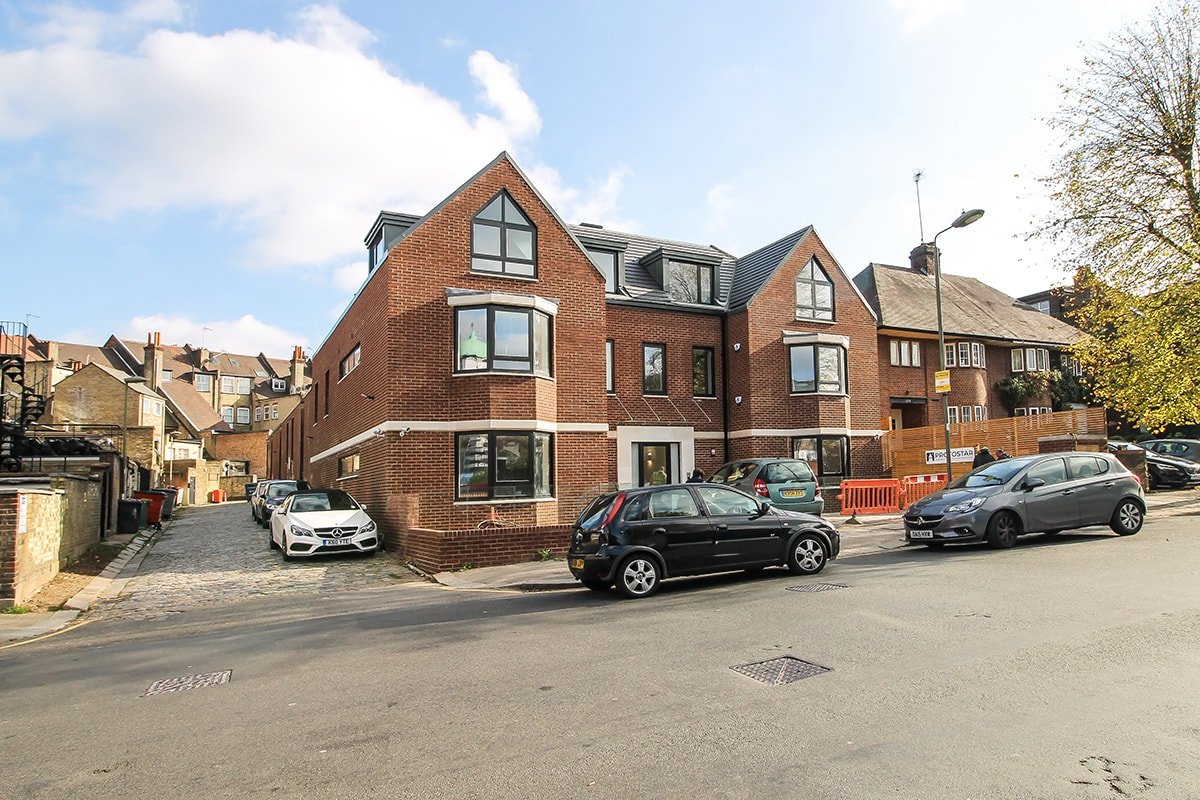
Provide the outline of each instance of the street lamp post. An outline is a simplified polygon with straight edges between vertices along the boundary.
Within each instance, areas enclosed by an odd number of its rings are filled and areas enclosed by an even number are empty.
[[[935,261],[935,292],[938,340],[941,369],[944,373],[948,368],[946,356],[942,306],[940,252],[937,246],[937,240],[940,235],[952,229],[965,227],[979,220],[986,213],[981,208],[964,211],[946,228],[938,232],[933,238],[933,246]],[[949,415],[948,391],[942,393],[944,441],[947,481],[947,487],[953,479],[951,456],[951,439]]]
[[[128,471],[127,464],[128,415],[129,385],[137,383],[146,383],[146,378],[139,376],[129,376],[122,379],[124,384],[122,435],[121,497],[128,497],[127,475]]]

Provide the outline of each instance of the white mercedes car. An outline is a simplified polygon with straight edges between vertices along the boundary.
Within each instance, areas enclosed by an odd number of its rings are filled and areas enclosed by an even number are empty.
[[[376,525],[361,506],[346,492],[339,490],[311,490],[291,493],[275,510],[270,519],[269,547],[281,549],[284,560],[290,560],[294,557],[353,552],[372,554],[382,548],[382,540]]]

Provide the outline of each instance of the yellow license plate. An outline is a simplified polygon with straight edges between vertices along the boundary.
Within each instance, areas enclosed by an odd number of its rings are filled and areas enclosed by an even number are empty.
[[[584,565],[584,559],[571,559],[570,562],[570,568],[575,569],[583,569]]]
[[[802,497],[807,493],[803,490],[784,490],[780,492],[782,497]]]

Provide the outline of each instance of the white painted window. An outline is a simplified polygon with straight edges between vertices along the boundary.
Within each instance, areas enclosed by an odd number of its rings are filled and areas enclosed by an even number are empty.
[[[235,377],[231,376],[222,376],[221,381],[221,392],[225,394],[231,394],[236,393],[237,387],[237,381]]]
[[[272,390],[276,392],[283,392],[287,390],[287,383],[285,379],[279,378],[272,378]]]
[[[1011,351],[1011,368],[1012,372],[1021,372],[1025,371],[1024,351],[1020,348],[1016,348]]]
[[[968,423],[972,422],[972,406],[968,405],[961,406],[961,413],[960,418],[962,423]]]
[[[958,342],[958,365],[961,367],[967,367],[971,365],[971,347],[969,342]]]
[[[955,344],[951,343],[945,345],[945,356],[946,367],[952,367],[957,365],[956,354],[956,348]]]
[[[273,404],[271,407],[271,419],[278,419],[279,415],[279,409],[278,404]]]
[[[256,406],[254,409],[254,419],[256,423],[262,420],[264,408]]]
[[[974,417],[976,421],[983,421],[987,419],[987,408],[981,405],[974,405]]]
[[[207,374],[197,373],[194,376],[194,386],[197,391],[206,393],[212,390],[212,376]]]
[[[252,381],[249,377],[239,377],[237,380],[237,393],[241,395],[248,395],[251,393]]]
[[[229,406],[221,406],[221,415],[223,420],[227,423],[232,424],[234,421],[234,409]]]
[[[947,414],[947,418],[950,424],[957,424],[959,421],[959,409],[955,406],[949,406],[946,410]]]
[[[971,366],[981,368],[986,367],[985,358],[985,348],[983,344],[979,343],[971,343]]]
[[[237,407],[237,422],[241,424],[249,424],[251,418],[250,413],[250,409],[246,407]]]

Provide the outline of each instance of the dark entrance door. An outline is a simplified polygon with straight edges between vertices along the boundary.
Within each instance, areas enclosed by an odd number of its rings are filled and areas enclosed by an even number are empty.
[[[673,466],[671,462],[670,444],[666,443],[638,443],[639,479],[638,486],[667,484],[673,482]]]

